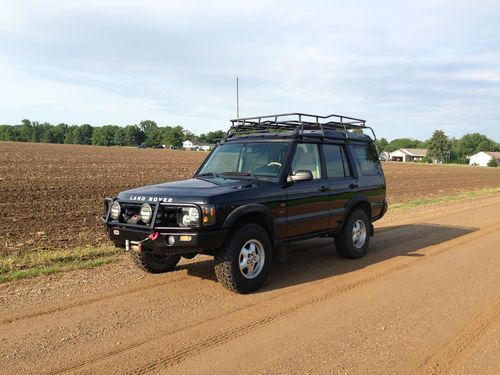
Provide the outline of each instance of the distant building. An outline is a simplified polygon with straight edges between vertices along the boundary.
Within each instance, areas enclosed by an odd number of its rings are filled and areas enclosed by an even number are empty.
[[[492,158],[496,160],[498,166],[499,165],[500,167],[500,152],[481,151],[469,157],[469,165],[487,166],[488,163]]]
[[[206,151],[210,151],[213,147],[213,145],[202,143],[198,144],[194,144],[194,143],[188,140],[187,140],[183,142],[183,149],[188,150],[197,151],[201,150]]]
[[[426,149],[405,148],[401,148],[389,154],[389,160],[391,161],[410,162],[421,161],[427,156],[428,150]]]
[[[379,160],[384,161],[388,161],[390,158],[390,153],[386,152],[387,151],[382,151],[379,155]]]
[[[187,150],[191,150],[193,147],[193,143],[191,141],[187,140],[185,141],[183,141],[183,145],[182,147]]]

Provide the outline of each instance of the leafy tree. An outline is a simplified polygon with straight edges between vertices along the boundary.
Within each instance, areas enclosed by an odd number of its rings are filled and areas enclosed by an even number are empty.
[[[401,148],[424,148],[426,147],[426,143],[419,140],[417,140],[409,138],[399,138],[391,141],[387,146],[385,151],[393,152],[394,151]]]
[[[74,125],[66,128],[66,130],[64,138],[64,143],[67,144],[75,144],[75,134],[77,131],[78,126]]]
[[[378,155],[379,154],[383,151],[386,151],[387,147],[388,147],[389,143],[385,138],[380,138],[375,141],[375,144]]]
[[[32,122],[31,125],[32,126],[31,137],[29,140],[31,142],[36,143],[40,142],[42,130],[38,122]]]
[[[182,144],[185,139],[185,134],[183,129],[180,125],[175,127],[166,127],[163,136],[162,140],[164,144],[172,146],[176,148],[181,148]]]
[[[26,142],[31,140],[33,131],[33,127],[30,120],[26,119],[23,119],[20,131],[20,136],[21,134],[20,140]]]
[[[427,157],[443,162],[449,160],[449,155],[451,148],[451,144],[448,138],[442,130],[435,130],[429,142],[428,153]]]
[[[114,135],[114,145],[119,146],[124,146],[125,144],[125,130],[122,128],[118,128],[120,129],[117,129]]]
[[[183,141],[188,140],[195,142],[197,142],[198,141],[198,137],[193,133],[187,130],[182,129],[183,135]]]
[[[17,126],[4,125],[0,126],[0,140],[5,141],[21,141],[21,134],[20,127],[18,126]]]
[[[487,164],[488,167],[497,167],[498,165],[498,164],[495,158],[492,157],[488,163]]]
[[[206,139],[204,142],[211,144],[214,144],[221,139],[225,137],[226,133],[225,131],[219,130],[218,131],[214,131],[210,132],[206,135]]]
[[[63,123],[61,123],[51,128],[51,138],[53,143],[57,143],[61,144],[64,143],[65,137],[68,130],[68,125]]]
[[[145,136],[142,130],[136,125],[129,125],[124,128],[124,145],[127,146],[137,146],[141,144],[145,140]]]
[[[100,127],[95,128],[92,137],[92,145],[109,146],[114,145],[115,138],[115,134],[119,127],[114,125],[108,125]]]
[[[158,126],[155,121],[149,120],[144,120],[139,123],[139,127],[143,132],[145,136],[145,140],[144,142],[147,146],[152,147],[159,145],[161,142],[161,133]]]
[[[467,159],[472,155],[480,151],[500,151],[499,145],[487,137],[481,134],[477,133],[473,133],[471,134],[467,134],[465,135],[454,143],[452,141],[452,153],[454,161],[460,163],[467,163]]]
[[[45,122],[39,125],[40,131],[40,137],[39,141],[43,143],[52,143],[52,133],[51,131],[53,127],[51,124]]]

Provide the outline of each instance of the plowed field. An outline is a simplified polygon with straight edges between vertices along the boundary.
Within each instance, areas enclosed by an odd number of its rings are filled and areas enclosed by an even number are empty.
[[[126,148],[114,148],[68,145],[14,143],[0,142],[0,205],[1,209],[0,236],[0,251],[18,252],[75,246],[97,245],[106,241],[99,219],[102,211],[102,198],[112,196],[122,190],[143,185],[187,178],[191,176],[207,154],[203,152],[195,152]],[[390,203],[399,203],[426,197],[436,197],[485,188],[500,187],[500,169],[453,166],[385,163],[384,167],[388,186],[388,198]]]

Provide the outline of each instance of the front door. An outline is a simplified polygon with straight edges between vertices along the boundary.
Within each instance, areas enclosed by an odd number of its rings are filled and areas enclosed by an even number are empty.
[[[313,176],[313,180],[307,181],[297,181],[287,188],[287,237],[293,237],[326,230],[328,229],[331,203],[326,184],[326,180],[323,178],[320,152],[318,144],[314,143],[298,143],[295,152],[292,162],[291,168],[292,174],[299,170],[310,170]]]

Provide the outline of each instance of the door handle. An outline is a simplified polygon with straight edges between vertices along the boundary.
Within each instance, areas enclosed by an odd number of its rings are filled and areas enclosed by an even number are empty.
[[[321,192],[329,191],[331,189],[325,186],[321,186],[319,189],[320,193]]]
[[[352,182],[349,186],[349,188],[353,189],[358,187],[358,185],[353,183]]]

